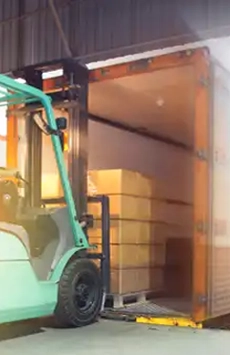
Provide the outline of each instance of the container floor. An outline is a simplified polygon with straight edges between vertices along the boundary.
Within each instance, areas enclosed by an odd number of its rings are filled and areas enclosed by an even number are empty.
[[[173,312],[177,314],[187,315],[191,314],[192,308],[192,302],[190,299],[178,298],[162,298],[158,299],[155,299],[151,302],[159,306],[157,307],[162,307],[166,308],[170,313],[171,310],[171,314]]]
[[[192,308],[192,304],[191,300],[186,299],[182,298],[156,298],[140,303],[132,303],[124,306],[124,307],[112,310],[112,314],[121,314],[131,316],[144,316],[167,317],[172,317],[174,316],[179,317],[190,316]],[[105,309],[105,313],[111,314],[111,309]]]

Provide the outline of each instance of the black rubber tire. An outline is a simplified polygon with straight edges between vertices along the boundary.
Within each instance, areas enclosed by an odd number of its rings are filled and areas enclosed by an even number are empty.
[[[97,318],[100,312],[103,296],[103,290],[100,273],[98,267],[91,261],[87,259],[74,259],[66,266],[59,283],[58,302],[54,316],[59,327],[80,327],[88,325],[94,322]],[[91,289],[92,293],[88,308],[84,310],[77,304],[76,287],[80,287],[79,283],[83,276],[92,283]]]

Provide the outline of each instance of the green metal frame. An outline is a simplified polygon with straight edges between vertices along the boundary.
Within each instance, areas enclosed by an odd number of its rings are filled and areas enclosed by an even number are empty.
[[[60,278],[60,273],[59,279],[55,281],[50,280],[44,281],[39,281],[36,276],[30,261],[29,254],[27,248],[22,244],[21,240],[9,231],[7,232],[0,230],[0,261],[0,280],[1,284],[0,305],[0,324],[27,319],[36,318],[53,314],[58,300],[58,282]]]
[[[20,83],[11,78],[0,74],[0,105],[16,105],[24,103],[40,102],[45,110],[48,124],[52,130],[56,131],[57,127],[52,105],[52,99],[40,90],[26,84]],[[64,195],[68,210],[71,227],[73,233],[74,243],[76,247],[75,252],[82,249],[86,249],[90,247],[86,236],[78,221],[78,216],[72,194],[72,192],[65,165],[59,136],[52,134],[51,137],[56,160],[59,172]]]

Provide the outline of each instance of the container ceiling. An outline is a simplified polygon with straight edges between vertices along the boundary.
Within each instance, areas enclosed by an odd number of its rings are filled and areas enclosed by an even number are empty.
[[[113,122],[117,122],[136,129],[161,136],[187,145],[191,145],[193,141],[193,122],[194,90],[195,80],[192,66],[183,66],[175,68],[170,68],[159,70],[149,73],[140,74],[111,80],[106,80],[101,82],[91,83],[89,89],[89,112],[95,116],[101,117]]]

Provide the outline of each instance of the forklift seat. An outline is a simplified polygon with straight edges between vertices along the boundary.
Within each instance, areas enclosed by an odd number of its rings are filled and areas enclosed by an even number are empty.
[[[50,211],[43,208],[31,208],[26,210],[24,215],[18,215],[18,224],[22,225],[26,232],[28,236],[29,241],[31,258],[41,257],[41,256],[49,244],[54,240],[59,240],[59,232],[57,227],[50,214]]]
[[[26,231],[23,227],[19,225],[2,222],[0,222],[0,231],[6,232],[12,234],[19,239],[20,239],[26,248],[29,256],[30,256],[30,248],[29,239],[28,235]]]
[[[39,280],[45,280],[49,277],[50,271],[54,269],[57,264],[66,251],[71,249],[74,245],[73,238],[67,207],[61,208],[52,208],[48,209],[40,208],[30,208],[28,212],[24,216],[20,216],[20,224],[24,227],[28,234],[30,246],[31,263],[36,274]]]

